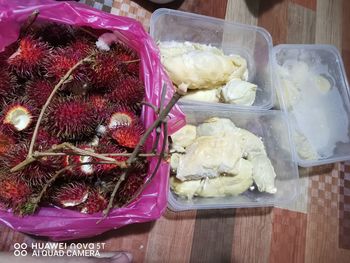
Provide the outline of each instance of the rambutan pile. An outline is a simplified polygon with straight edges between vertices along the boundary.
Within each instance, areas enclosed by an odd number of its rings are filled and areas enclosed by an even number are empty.
[[[140,60],[138,54],[123,43],[112,43],[109,51],[101,50],[96,46],[97,37],[106,31],[53,23],[36,22],[21,34],[18,40],[7,47],[0,55],[0,209],[10,209],[14,212],[21,212],[35,206],[55,205],[67,209],[74,209],[82,213],[96,213],[106,209],[115,184],[119,179],[128,158],[138,143],[145,129],[140,116],[140,110],[145,93],[140,70]],[[147,159],[141,159],[133,166],[130,175],[122,182],[115,198],[115,204],[119,206],[127,203],[142,186],[148,167]],[[76,67],[65,80],[65,75],[74,67]],[[34,205],[32,200],[39,200]],[[78,67],[74,65],[82,61]]]

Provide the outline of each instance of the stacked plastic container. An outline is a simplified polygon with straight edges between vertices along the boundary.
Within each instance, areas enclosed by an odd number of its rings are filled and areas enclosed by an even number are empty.
[[[350,146],[349,125],[339,125],[342,130],[342,141],[335,143],[333,154],[325,156],[320,155],[319,159],[305,160],[299,156],[295,138],[295,131],[300,125],[292,109],[285,107],[288,95],[281,84],[280,68],[292,56],[299,53],[297,57],[300,61],[309,60],[305,63],[312,64],[316,60],[323,65],[321,72],[318,72],[330,82],[338,100],[328,104],[330,108],[326,117],[336,123],[346,120],[350,121],[350,108],[348,88],[340,55],[334,47],[322,45],[281,45],[273,48],[271,35],[263,28],[235,23],[210,17],[167,9],[158,9],[152,14],[150,32],[155,41],[187,41],[211,45],[223,50],[225,54],[238,54],[247,60],[249,73],[248,81],[258,85],[256,100],[252,106],[242,106],[219,103],[209,103],[181,100],[180,104],[186,116],[187,123],[196,125],[211,117],[222,117],[231,119],[238,127],[248,130],[261,137],[265,145],[267,153],[275,169],[277,193],[273,195],[259,192],[258,190],[248,191],[238,196],[214,198],[194,198],[190,200],[179,197],[170,190],[169,197],[169,206],[172,210],[179,211],[193,209],[211,209],[241,207],[257,207],[272,206],[291,202],[298,196],[298,165],[306,167],[343,160],[350,159]],[[314,101],[312,115],[307,108],[300,115],[317,116],[317,106],[322,107],[321,101]],[[337,112],[336,107],[342,107],[342,112],[346,115],[334,121]],[[279,110],[273,110],[276,104],[280,105]],[[275,97],[277,90],[279,101]],[[301,96],[305,95],[302,89]],[[311,131],[307,126],[306,130]]]

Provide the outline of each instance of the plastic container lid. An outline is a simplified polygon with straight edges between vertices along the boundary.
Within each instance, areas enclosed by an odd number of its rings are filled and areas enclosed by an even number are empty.
[[[298,181],[299,177],[297,165],[293,158],[291,148],[288,127],[288,123],[286,119],[286,114],[281,111],[266,111],[262,110],[258,111],[236,110],[228,110],[211,107],[192,107],[185,106],[181,107],[186,115],[187,124],[197,125],[212,117],[227,118],[232,120],[236,126],[247,130],[262,138],[268,156],[271,161],[277,176],[275,180],[277,193],[271,194],[260,192],[256,189],[252,191],[248,190],[240,195],[236,196],[231,196],[211,198],[194,197],[191,201],[178,196],[170,190],[168,201],[168,206],[171,210],[178,211],[197,209],[212,209],[229,208],[252,207],[262,207],[278,205],[292,202],[298,195]]]
[[[338,51],[334,46],[326,45],[296,45],[285,44],[274,47],[273,51],[275,62],[275,66],[276,78],[278,85],[276,85],[281,104],[281,109],[287,113],[291,131],[293,150],[298,164],[303,167],[307,167],[347,160],[350,160],[350,109],[349,90],[341,57]]]
[[[255,102],[252,106],[242,106],[230,104],[218,103],[209,103],[186,100],[180,100],[180,104],[185,104],[231,108],[270,109],[273,107],[275,98],[274,83],[274,79],[272,75],[272,39],[268,31],[260,27],[235,23],[216,18],[168,9],[161,8],[156,10],[152,15],[150,23],[150,34],[155,41],[175,41],[182,42],[187,41],[211,45],[223,50],[225,54],[236,54],[241,56],[247,60],[249,74],[248,81],[258,85]]]

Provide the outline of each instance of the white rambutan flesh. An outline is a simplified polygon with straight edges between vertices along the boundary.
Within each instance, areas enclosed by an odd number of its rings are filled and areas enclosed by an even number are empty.
[[[17,131],[22,131],[26,129],[30,126],[33,117],[31,113],[26,107],[19,105],[17,105],[8,110],[5,114],[4,124],[9,124],[13,126]]]

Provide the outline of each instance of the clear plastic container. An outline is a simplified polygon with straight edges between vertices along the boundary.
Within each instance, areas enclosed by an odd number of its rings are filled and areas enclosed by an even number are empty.
[[[255,102],[252,106],[242,106],[230,104],[218,103],[207,103],[195,101],[184,100],[180,100],[181,104],[234,108],[270,109],[274,104],[275,94],[272,73],[272,39],[268,31],[260,27],[253,26],[235,23],[215,18],[184,12],[161,8],[156,10],[152,15],[150,25],[150,33],[155,41],[177,41],[182,42],[187,41],[211,45],[219,48],[223,50],[225,54],[238,54],[247,60],[249,75],[248,81],[258,85]]]
[[[209,118],[214,117],[230,118],[236,126],[247,130],[262,138],[268,155],[275,170],[277,176],[275,180],[277,190],[276,194],[261,193],[257,189],[252,191],[248,190],[242,194],[237,196],[232,196],[212,198],[193,197],[192,201],[178,196],[170,190],[168,201],[168,205],[171,210],[178,211],[197,209],[214,209],[227,208],[250,207],[263,207],[270,206],[292,202],[298,196],[298,180],[299,176],[297,166],[293,158],[291,150],[289,133],[285,113],[278,111],[264,111],[228,110],[216,108],[193,107],[183,106],[182,109],[186,115],[187,123],[197,125]]]
[[[338,51],[334,46],[326,45],[297,45],[285,44],[274,47],[275,68],[278,97],[280,97],[281,108],[287,113],[291,131],[293,149],[298,164],[303,167],[307,167],[347,160],[350,160],[350,109],[349,90],[344,68],[341,57]]]

